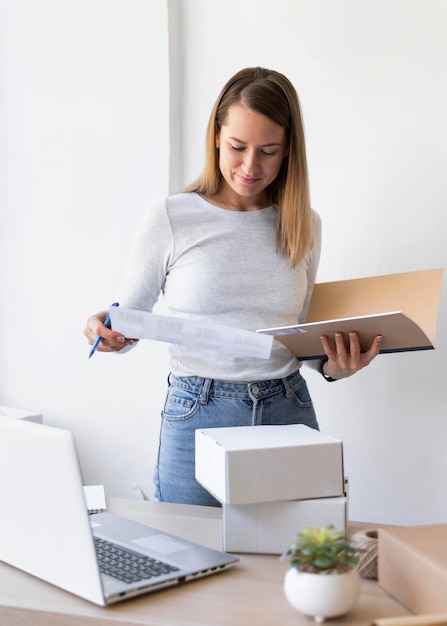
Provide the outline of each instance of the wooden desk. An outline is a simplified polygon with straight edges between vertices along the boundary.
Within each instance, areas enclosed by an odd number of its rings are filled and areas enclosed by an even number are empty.
[[[241,555],[241,562],[225,572],[182,585],[162,590],[106,608],[98,607],[0,562],[0,626],[112,626],[116,625],[135,626],[311,626],[315,621],[296,612],[286,601],[283,591],[283,580],[287,565],[275,556]],[[110,511],[216,548],[221,548],[221,509],[186,505],[180,505],[134,500],[108,499],[108,507]],[[408,611],[386,594],[374,581],[362,580],[361,596],[358,605],[349,615],[327,621],[330,626],[340,625],[367,626],[376,618],[409,615]]]

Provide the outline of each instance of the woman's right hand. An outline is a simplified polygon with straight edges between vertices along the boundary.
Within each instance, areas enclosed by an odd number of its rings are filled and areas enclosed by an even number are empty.
[[[92,315],[88,318],[84,332],[90,345],[94,345],[93,344],[99,335],[102,339],[97,348],[97,351],[108,352],[112,352],[121,350],[127,346],[133,345],[138,340],[132,339],[126,339],[123,335],[108,328],[104,324],[107,313],[107,311],[103,311]]]

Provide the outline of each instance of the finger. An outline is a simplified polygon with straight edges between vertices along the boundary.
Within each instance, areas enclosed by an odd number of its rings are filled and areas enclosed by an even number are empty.
[[[382,335],[377,335],[374,339],[369,350],[365,352],[362,356],[366,366],[380,353],[382,339]]]
[[[83,332],[91,345],[100,334],[101,323],[96,320],[93,316],[92,316],[87,319],[86,325]]]
[[[344,336],[342,332],[335,332],[335,340],[336,350],[339,360],[341,367],[348,367],[349,363],[348,364],[349,358],[349,353],[346,347]]]
[[[320,338],[323,348],[324,352],[329,359],[336,359],[337,355],[337,354],[327,336],[323,334]]]
[[[125,347],[136,343],[139,341],[136,339],[128,339],[112,331],[108,331],[113,333],[114,336],[110,337],[103,337],[99,344],[98,343],[97,350],[100,352],[113,352],[122,350]]]
[[[106,310],[98,313],[91,315],[87,320],[86,332],[95,336],[101,336],[102,329],[104,329],[104,321],[107,314]]]
[[[350,351],[351,353],[360,354],[361,352],[361,348],[359,339],[358,334],[356,331],[350,331],[349,334],[349,341]]]
[[[104,325],[104,322],[108,311],[103,311],[89,317],[87,321],[87,325],[84,331],[84,334],[92,345],[99,336],[102,340],[98,348],[99,351],[105,351],[121,349],[126,341],[125,337],[120,333],[116,332]]]
[[[349,331],[349,343],[350,361],[350,365],[352,369],[359,369],[361,366],[361,348],[359,339],[357,331]]]
[[[125,346],[134,344],[134,340],[125,340],[122,342],[112,341],[108,340],[104,340],[99,343],[97,350],[100,352],[114,352],[122,350]]]

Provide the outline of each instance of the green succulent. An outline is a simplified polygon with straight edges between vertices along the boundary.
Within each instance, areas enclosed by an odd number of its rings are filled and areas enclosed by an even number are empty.
[[[314,573],[328,573],[348,571],[357,565],[360,553],[365,551],[352,545],[345,532],[335,530],[332,525],[327,525],[321,529],[305,528],[297,534],[297,539],[281,557],[289,562],[289,567],[294,567],[300,571]]]

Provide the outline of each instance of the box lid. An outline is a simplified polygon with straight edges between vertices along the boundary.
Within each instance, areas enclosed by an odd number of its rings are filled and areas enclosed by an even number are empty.
[[[217,444],[229,451],[238,451],[251,450],[263,448],[286,448],[298,445],[307,445],[305,446],[340,443],[340,441],[331,436],[323,434],[319,431],[302,424],[293,424],[291,425],[264,425],[260,428],[256,428],[256,435],[254,438],[253,426],[241,427],[232,427],[201,429],[201,433],[215,440]]]

